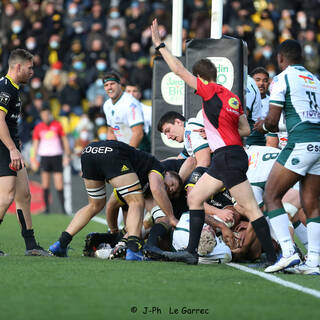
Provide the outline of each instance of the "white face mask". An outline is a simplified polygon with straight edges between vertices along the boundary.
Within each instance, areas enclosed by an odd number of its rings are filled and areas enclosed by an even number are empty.
[[[105,119],[103,117],[99,117],[95,119],[95,123],[97,126],[101,126],[105,124]]]
[[[85,140],[83,141],[88,140],[89,135],[88,131],[81,131],[79,136],[80,140]]]
[[[54,41],[52,41],[49,43],[51,48],[53,49],[57,49],[59,46],[59,45],[58,41],[52,40]]]
[[[22,26],[20,25],[14,25],[16,26],[12,26],[12,30],[15,34],[19,34],[22,30]]]
[[[30,41],[31,42],[27,42],[26,45],[27,49],[30,50],[34,50],[36,46],[36,42]]]
[[[75,32],[78,34],[84,33],[83,32],[84,30],[82,26],[78,26],[75,28]]]
[[[107,134],[105,133],[100,133],[99,136],[99,140],[106,140],[107,138]]]
[[[39,81],[35,81],[31,82],[31,87],[34,89],[39,89],[41,86],[41,82]]]
[[[99,86],[103,86],[103,83],[102,79],[96,79],[96,85]]]
[[[110,13],[110,18],[114,18],[112,19],[117,18],[120,16],[120,13],[117,11],[114,11]]]
[[[106,70],[106,63],[102,62],[98,62],[97,64],[96,62],[96,67],[99,71],[103,71]]]
[[[77,13],[78,9],[75,7],[70,8],[68,9],[68,13],[71,15],[75,15]]]

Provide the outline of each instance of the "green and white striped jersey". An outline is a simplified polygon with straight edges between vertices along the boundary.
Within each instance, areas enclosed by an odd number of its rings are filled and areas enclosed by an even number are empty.
[[[288,139],[294,142],[300,142],[319,141],[320,137],[320,81],[310,72],[301,65],[290,65],[282,72],[274,78],[270,86],[270,104],[282,107],[284,112],[287,130],[289,135]]]

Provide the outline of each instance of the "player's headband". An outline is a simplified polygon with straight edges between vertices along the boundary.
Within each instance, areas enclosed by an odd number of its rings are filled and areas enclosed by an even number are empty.
[[[112,77],[106,77],[108,78],[104,78],[103,81],[104,84],[109,81],[114,81],[118,83],[120,83],[120,80],[118,78]]]

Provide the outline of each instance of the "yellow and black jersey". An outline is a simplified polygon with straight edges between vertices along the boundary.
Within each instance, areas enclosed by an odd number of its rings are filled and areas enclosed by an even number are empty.
[[[19,94],[19,86],[7,75],[4,77],[0,78],[0,111],[7,113],[5,118],[9,131],[10,135],[13,140],[17,145],[19,143],[18,130],[18,119],[20,114],[21,108],[21,100]]]

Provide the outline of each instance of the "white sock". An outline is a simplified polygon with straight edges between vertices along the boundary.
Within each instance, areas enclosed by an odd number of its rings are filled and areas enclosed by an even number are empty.
[[[298,226],[296,228],[295,226],[294,232],[295,234],[301,242],[305,247],[307,250],[308,248],[308,239],[307,228],[304,224],[300,222]]]
[[[320,265],[320,223],[316,222],[309,222],[308,224],[307,222],[308,243],[308,251],[307,262],[306,260],[307,265],[311,267],[315,267]]]
[[[292,255],[295,251],[292,239],[289,230],[289,219],[287,214],[286,213],[277,216],[270,219],[270,223],[275,234],[278,240],[282,250],[282,253],[283,257],[288,257]]]

